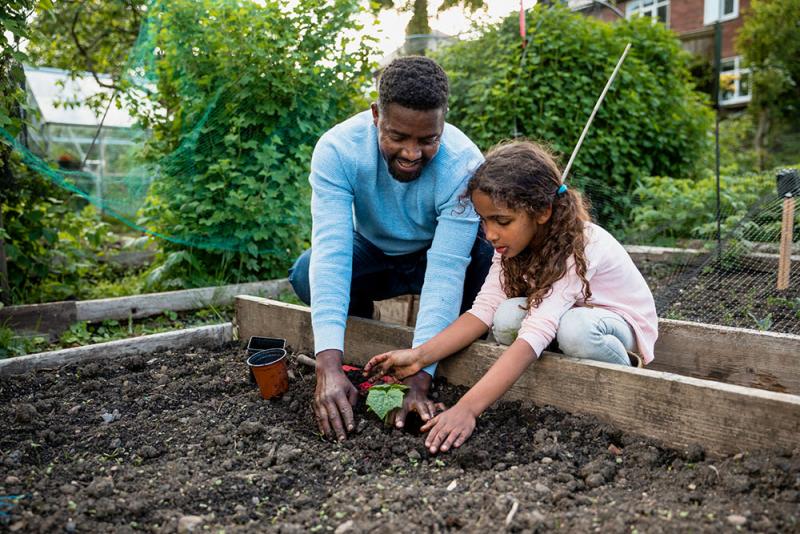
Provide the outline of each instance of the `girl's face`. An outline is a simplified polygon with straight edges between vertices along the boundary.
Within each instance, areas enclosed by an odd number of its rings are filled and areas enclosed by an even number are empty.
[[[542,227],[549,219],[553,210],[550,206],[541,214],[533,216],[524,211],[512,209],[495,203],[488,194],[476,189],[471,195],[471,199],[476,210],[480,217],[485,236],[499,254],[508,258],[513,258],[530,246],[537,247],[543,236]]]

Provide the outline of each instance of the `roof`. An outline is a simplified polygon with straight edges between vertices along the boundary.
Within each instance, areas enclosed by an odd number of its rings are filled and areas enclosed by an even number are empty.
[[[53,68],[24,66],[28,91],[33,97],[41,113],[43,123],[51,123],[99,127],[105,108],[98,113],[82,103],[89,97],[102,93],[110,96],[111,90],[101,87],[90,73],[85,73],[73,79],[68,71]],[[136,121],[125,108],[119,109],[113,104],[109,109],[103,125],[107,127],[131,128]],[[97,77],[104,81],[112,81],[110,76],[101,74]],[[75,105],[63,106],[66,101]]]

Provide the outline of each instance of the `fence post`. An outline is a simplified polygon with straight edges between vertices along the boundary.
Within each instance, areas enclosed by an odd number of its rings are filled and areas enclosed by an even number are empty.
[[[783,198],[779,264],[778,268],[777,289],[784,290],[788,288],[790,278],[795,202],[794,196],[800,192],[800,172],[795,169],[783,169],[777,173],[776,179],[779,198]]]

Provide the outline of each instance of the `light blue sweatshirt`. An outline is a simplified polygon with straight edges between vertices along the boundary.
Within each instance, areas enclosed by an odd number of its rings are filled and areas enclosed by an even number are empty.
[[[460,310],[465,272],[477,232],[478,219],[471,204],[462,210],[459,199],[471,174],[484,159],[479,149],[457,128],[445,123],[438,153],[424,168],[420,177],[413,182],[401,183],[393,178],[379,149],[377,128],[373,123],[371,111],[367,110],[337,125],[321,137],[314,150],[309,181],[312,187],[311,211],[313,220],[310,277],[312,320],[316,353],[328,349],[343,350],[345,326],[350,296],[354,229],[388,255],[402,255],[428,248],[427,268],[422,289],[413,346],[418,346],[437,334],[456,319]],[[425,369],[433,375],[435,365]]]

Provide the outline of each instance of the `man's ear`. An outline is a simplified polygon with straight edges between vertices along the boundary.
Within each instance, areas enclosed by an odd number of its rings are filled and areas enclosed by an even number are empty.
[[[377,103],[373,102],[371,105],[371,108],[373,119],[374,124],[377,128],[379,117],[379,108]]]
[[[536,220],[537,224],[542,225],[548,222],[552,215],[552,206],[549,206],[544,210],[538,215],[537,214]]]

